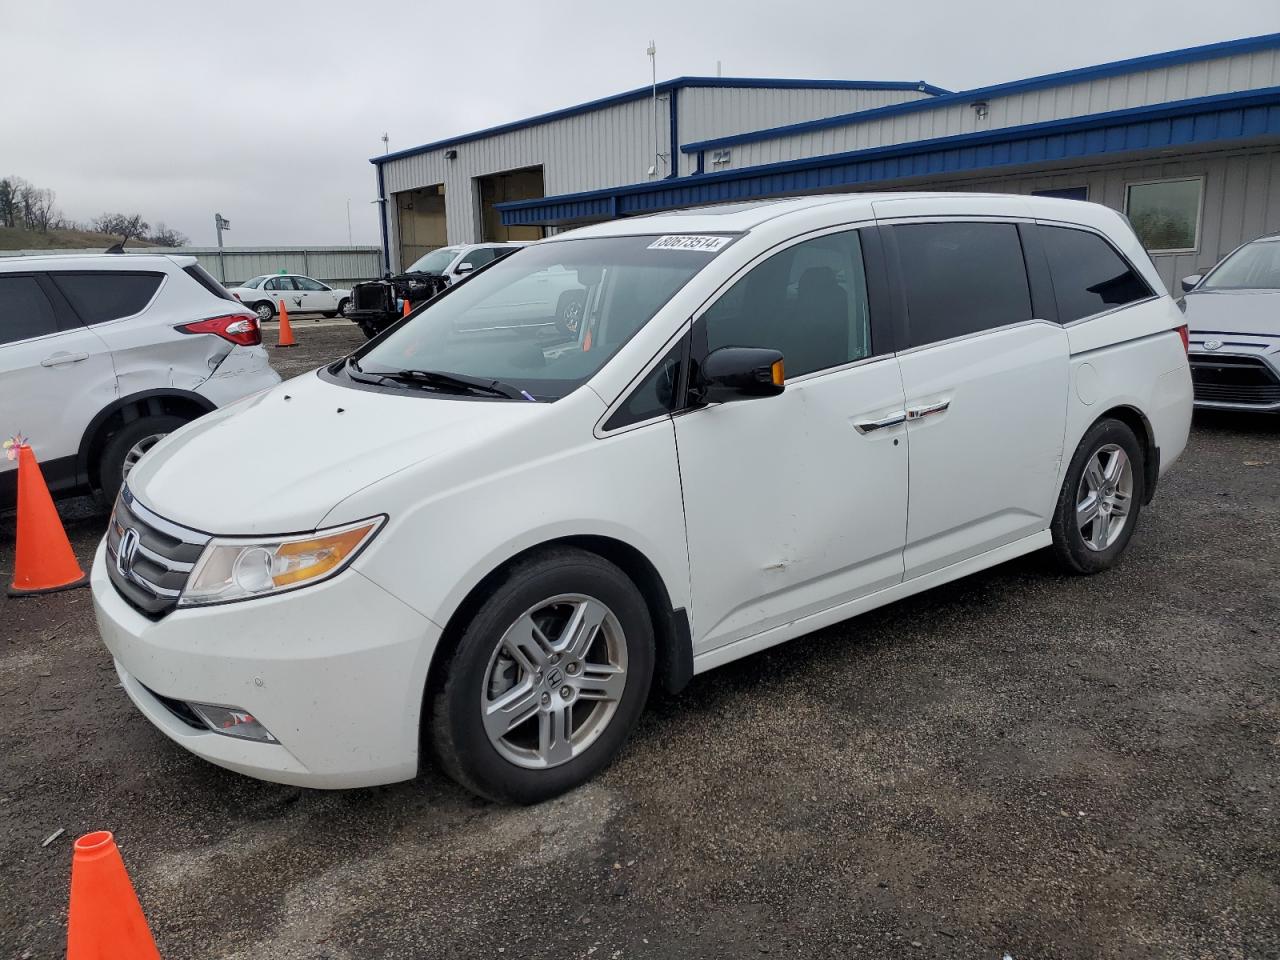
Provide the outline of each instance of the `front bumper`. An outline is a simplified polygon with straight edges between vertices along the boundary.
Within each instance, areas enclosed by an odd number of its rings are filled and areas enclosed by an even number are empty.
[[[104,545],[98,546],[90,581],[99,630],[114,659],[123,687],[140,711],[173,741],[214,764],[262,779],[308,787],[339,788],[375,785],[412,778],[417,772],[421,707],[427,669],[440,634],[437,626],[353,569],[307,589],[225,605],[177,610],[154,622],[125,602],[106,576]],[[169,699],[238,707],[252,714],[275,736],[277,743],[245,740],[193,727],[153,694]]]
[[[1280,412],[1280,357],[1268,344],[1243,342],[1230,344],[1234,348],[1223,352],[1203,350],[1203,340],[1193,340],[1189,358],[1194,387],[1194,404],[1196,409],[1264,413]]]

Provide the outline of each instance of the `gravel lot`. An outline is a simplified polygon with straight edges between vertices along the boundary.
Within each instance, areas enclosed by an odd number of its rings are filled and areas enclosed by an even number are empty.
[[[114,830],[166,958],[561,957],[917,957],[1280,957],[1280,421],[1198,417],[1190,450],[1161,488],[1120,568],[1089,580],[1060,577],[1042,556],[1027,557],[697,678],[680,698],[654,702],[618,763],[586,788],[535,809],[500,808],[476,800],[429,769],[416,782],[330,794],[260,783],[215,768],[172,745],[128,704],[96,635],[86,590],[0,604],[0,959],[63,956],[71,840],[94,828]],[[298,347],[272,355],[286,377],[350,350],[360,339],[349,324],[297,322]],[[106,519],[84,499],[62,505],[77,554],[87,563]],[[0,517],[0,573],[12,576],[13,517]]]

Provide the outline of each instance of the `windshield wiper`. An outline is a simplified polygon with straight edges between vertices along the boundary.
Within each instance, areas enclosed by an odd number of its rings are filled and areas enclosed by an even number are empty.
[[[393,373],[387,372],[380,374],[388,379],[418,383],[441,389],[459,391],[476,391],[515,400],[534,400],[532,396],[526,392],[501,380],[480,378],[454,373],[439,371],[408,369]]]

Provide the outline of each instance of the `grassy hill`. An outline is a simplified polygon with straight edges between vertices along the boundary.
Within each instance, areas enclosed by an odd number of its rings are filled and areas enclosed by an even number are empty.
[[[0,227],[0,250],[57,249],[88,249],[99,248],[104,251],[117,242],[118,237],[91,231],[67,230],[51,230],[44,233],[14,228]],[[127,247],[151,247],[153,244],[137,240],[130,240]]]

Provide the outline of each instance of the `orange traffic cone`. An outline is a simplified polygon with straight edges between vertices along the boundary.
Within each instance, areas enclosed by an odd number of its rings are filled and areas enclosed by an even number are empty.
[[[403,305],[402,315],[407,317],[410,313],[412,309],[411,303],[408,298],[404,298]]]
[[[106,957],[126,958],[130,960],[160,960],[160,956],[112,834],[106,830],[80,836],[74,844],[68,917],[67,960],[95,960]]]
[[[38,463],[30,447],[24,443],[18,446],[18,506],[14,578],[7,591],[10,597],[44,593],[81,586],[87,583],[87,577],[77,561],[50,495]]]
[[[294,346],[295,342],[291,328],[287,309],[283,299],[279,301],[279,336],[278,347],[287,347]]]

